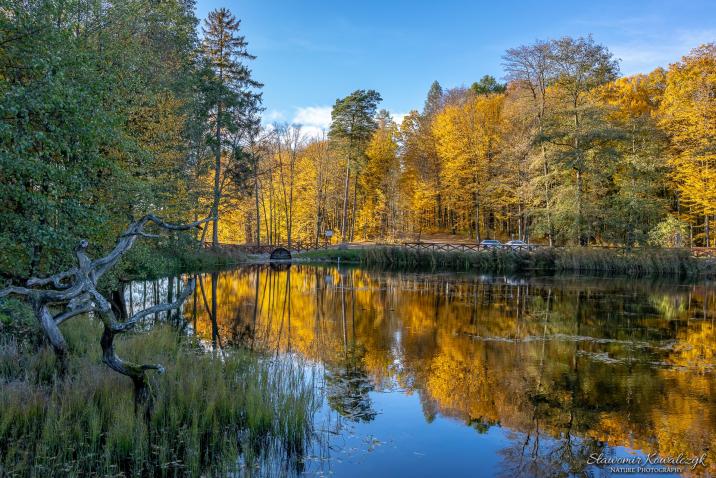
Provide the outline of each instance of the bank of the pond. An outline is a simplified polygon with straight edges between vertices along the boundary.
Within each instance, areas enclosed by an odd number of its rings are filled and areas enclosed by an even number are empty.
[[[201,344],[167,325],[160,325],[149,331],[130,335],[117,344],[121,356],[144,363],[162,363],[167,373],[152,376],[152,387],[156,396],[150,419],[135,413],[131,381],[102,365],[99,343],[101,325],[84,316],[73,319],[62,326],[70,347],[69,373],[62,379],[57,376],[54,353],[43,345],[31,319],[22,319],[21,306],[7,301],[0,305],[0,473],[4,476],[221,476],[235,469],[238,463],[251,466],[300,466],[300,458],[312,431],[312,418],[319,404],[314,387],[298,365],[261,357],[244,351],[231,351],[216,357],[202,349]]]
[[[239,264],[247,261],[247,256],[239,251],[231,249],[215,249],[201,247],[197,247],[196,243],[185,244],[176,242],[169,242],[161,245],[139,243],[135,246],[110,274],[110,280],[117,278],[121,280],[140,279],[148,279],[176,275],[180,273],[194,272],[221,269]]]
[[[594,248],[542,248],[532,251],[491,250],[476,252],[449,252],[414,250],[403,247],[379,246],[365,246],[352,248],[309,251],[296,255],[296,260],[308,262],[342,262],[396,269],[416,270],[420,269],[439,270],[472,271],[491,273],[510,273],[529,272],[546,273],[559,272],[646,276],[653,275],[688,276],[716,276],[716,262],[712,259],[698,259],[691,256],[687,250],[655,249],[637,249],[630,251]]]

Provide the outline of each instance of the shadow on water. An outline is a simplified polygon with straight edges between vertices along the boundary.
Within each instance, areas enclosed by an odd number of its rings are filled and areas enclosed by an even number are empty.
[[[433,472],[473,476],[477,465],[484,476],[556,476],[609,474],[607,468],[598,469],[589,463],[590,456],[643,457],[650,452],[668,456],[707,454],[707,467],[696,468],[695,474],[716,473],[716,427],[716,322],[716,287],[710,283],[689,284],[621,279],[560,277],[512,278],[456,274],[401,273],[296,265],[282,268],[255,266],[203,275],[183,312],[190,333],[198,335],[213,350],[240,345],[276,357],[300,357],[320,366],[325,399],[326,439],[332,452],[319,458],[306,456],[305,473],[331,471],[342,476],[363,476],[371,470],[427,476]],[[135,283],[124,293],[130,310],[178,292],[181,280],[169,279],[152,283]]]

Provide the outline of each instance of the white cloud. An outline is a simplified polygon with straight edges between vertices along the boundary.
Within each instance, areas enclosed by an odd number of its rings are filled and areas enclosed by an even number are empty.
[[[679,31],[667,37],[669,43],[663,43],[663,37],[648,38],[644,36],[638,40],[615,45],[609,47],[615,57],[621,59],[621,69],[623,74],[647,73],[655,68],[660,66],[666,68],[672,63],[678,61],[692,49],[702,44],[716,41],[716,29]]]
[[[282,111],[276,110],[269,110],[271,111],[267,111],[263,118],[269,122],[280,121],[286,120],[285,119],[285,115]]]
[[[329,129],[316,126],[311,126],[301,125],[301,134],[302,138],[309,139],[323,139],[327,138],[328,130]]]
[[[326,135],[331,123],[331,114],[332,108],[329,106],[311,106],[297,108],[291,123],[297,125],[301,125],[301,134],[307,138],[322,138]]]
[[[296,113],[291,123],[303,125],[305,127],[316,127],[326,129],[330,127],[331,121],[331,112],[332,108],[329,106],[312,106],[308,107],[303,107],[297,108]]]
[[[295,113],[289,124],[301,125],[301,134],[306,138],[323,138],[327,136],[331,121],[331,115],[332,107],[328,106],[310,106],[308,107],[297,107]],[[391,117],[400,126],[404,118],[408,113],[391,113]]]
[[[391,113],[391,115],[393,119],[398,126],[402,125],[402,123],[404,119],[409,113],[405,112],[403,113]]]

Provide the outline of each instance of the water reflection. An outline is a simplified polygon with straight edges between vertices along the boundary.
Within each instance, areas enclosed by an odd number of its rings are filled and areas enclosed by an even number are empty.
[[[494,472],[507,476],[558,476],[605,473],[586,464],[593,453],[618,456],[634,450],[666,456],[695,455],[716,450],[716,381],[713,374],[715,341],[716,289],[710,284],[686,285],[625,280],[546,278],[524,280],[448,274],[403,274],[328,267],[295,266],[282,270],[254,267],[204,275],[183,313],[191,329],[215,349],[237,344],[272,354],[294,352],[324,366],[327,402],[333,410],[368,433],[391,435],[384,421],[399,420],[392,407],[408,397],[417,397],[421,416],[401,416],[401,420],[421,421],[411,433],[431,434],[430,422],[447,418],[473,431],[473,446],[494,449],[483,461],[494,461]],[[467,471],[461,432],[451,431],[440,438],[451,445],[440,457],[444,470]],[[375,455],[384,464],[399,460],[395,452]],[[709,468],[696,471],[715,473],[716,454],[708,457]],[[134,283],[130,295],[136,305],[142,285]],[[158,287],[159,291],[179,290],[180,283]],[[400,442],[421,445],[413,435]],[[367,472],[372,461],[366,458],[360,471]]]

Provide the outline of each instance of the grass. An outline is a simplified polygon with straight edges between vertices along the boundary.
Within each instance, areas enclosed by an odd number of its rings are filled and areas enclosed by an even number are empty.
[[[401,247],[377,246],[360,248],[319,250],[302,253],[296,258],[309,262],[336,261],[395,269],[412,270],[426,269],[435,270],[474,271],[492,273],[547,272],[560,272],[642,276],[671,275],[675,276],[716,275],[716,264],[712,261],[693,258],[686,250],[655,249],[636,249],[631,251],[591,248],[548,248],[538,249],[530,253],[524,251],[494,250],[475,252],[452,252],[417,250]]]
[[[130,251],[125,259],[111,273],[116,276],[124,278],[139,278],[148,279],[181,273],[211,270],[225,267],[246,261],[247,257],[239,251],[224,249],[214,250],[207,248],[197,249],[195,242],[168,241],[158,244],[145,242],[136,244]]]
[[[239,463],[252,469],[258,467],[293,466],[300,469],[303,451],[312,435],[312,420],[319,403],[313,384],[297,363],[269,359],[239,349],[219,358],[204,351],[198,342],[165,325],[118,340],[118,353],[124,357],[145,363],[163,363],[168,370],[162,375],[152,374],[152,387],[155,393],[154,409],[149,420],[134,411],[131,380],[108,369],[100,360],[100,325],[86,316],[62,324],[71,351],[68,375],[62,380],[56,376],[54,354],[42,345],[29,319],[8,321],[9,308],[18,308],[12,303],[0,310],[0,353],[0,476],[219,476],[235,471]]]
[[[207,248],[197,249],[197,243],[181,238],[183,240],[169,240],[162,242],[137,242],[122,261],[105,275],[101,280],[99,285],[102,290],[107,290],[117,289],[120,283],[132,280],[150,280],[156,278],[178,275],[184,273],[203,272],[223,269],[248,261],[247,256],[239,251],[224,249],[214,250]]]

